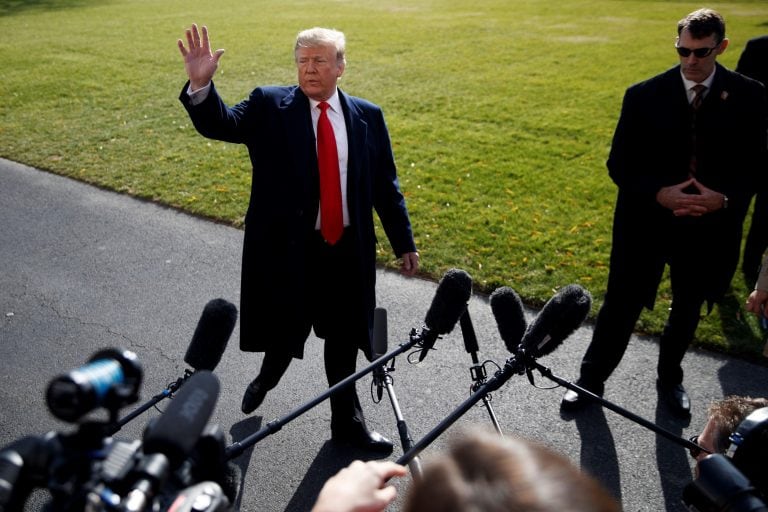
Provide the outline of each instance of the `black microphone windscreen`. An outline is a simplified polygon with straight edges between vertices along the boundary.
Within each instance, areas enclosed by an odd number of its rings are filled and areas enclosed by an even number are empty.
[[[220,361],[236,323],[238,312],[234,305],[224,299],[218,298],[208,302],[203,311],[185,355],[184,361],[196,370],[204,370],[213,371]]]
[[[446,334],[451,332],[466,309],[472,290],[472,280],[468,273],[459,269],[450,269],[444,275],[439,283],[433,300],[425,318],[425,323],[428,328],[438,334]]]
[[[167,456],[172,470],[178,468],[195,446],[214,410],[218,397],[220,385],[216,376],[208,370],[201,370],[194,373],[170,402],[164,413],[149,427],[143,438],[143,449],[146,454],[161,453]]]
[[[500,335],[508,350],[512,353],[516,352],[526,330],[527,325],[522,302],[518,294],[510,287],[503,286],[495,290],[490,297],[490,305],[499,330]]]
[[[551,352],[578,328],[590,312],[592,300],[591,295],[579,285],[572,284],[562,288],[547,302],[537,316],[528,327],[523,337],[521,345],[529,355],[535,358],[545,355]]]
[[[372,355],[374,360],[377,359],[387,353],[388,347],[387,311],[383,308],[378,307],[374,309],[373,333],[372,338]]]
[[[231,504],[234,504],[240,492],[242,477],[242,472],[240,467],[231,462],[227,462],[221,484],[222,490],[225,495]]]
[[[460,318],[460,326],[466,351],[471,354],[474,354],[479,351],[479,347],[475,331],[472,323],[470,314],[468,309],[466,309]]]

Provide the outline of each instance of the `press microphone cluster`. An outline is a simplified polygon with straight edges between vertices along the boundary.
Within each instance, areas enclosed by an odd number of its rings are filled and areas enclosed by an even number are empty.
[[[476,390],[447,417],[397,460],[398,464],[405,464],[431,443],[473,406],[490,392],[498,389],[510,379],[512,375],[524,373],[527,369],[536,364],[536,359],[552,352],[581,324],[588,314],[591,306],[591,295],[579,285],[569,285],[556,293],[545,305],[531,324],[526,327],[522,303],[516,293],[511,288],[502,288],[491,295],[491,307],[506,346],[512,348],[513,356],[508,359],[502,368]]]
[[[689,448],[701,448],[691,441],[682,438],[581,387],[553,374],[551,370],[535,360],[552,352],[580,326],[590,312],[592,300],[591,295],[579,285],[572,284],[562,288],[548,301],[520,338],[519,334],[521,326],[519,309],[516,301],[509,290],[497,290],[498,296],[491,296],[491,305],[501,335],[507,348],[513,355],[505,365],[505,373],[511,374],[527,372],[532,383],[532,369],[561,386],[573,390],[670,440]]]
[[[142,440],[122,440],[108,435],[109,425],[93,419],[83,420],[76,431],[68,433],[51,432],[42,436],[27,436],[0,449],[0,512],[22,511],[31,492],[38,488],[47,489],[51,497],[45,509],[54,512],[72,510],[149,512],[169,510],[195,510],[218,512],[229,510],[237,491],[229,486],[224,438],[216,428],[207,425],[214,411],[219,393],[219,381],[209,370],[198,370],[190,377],[185,385],[173,398],[163,414],[150,422],[145,429]],[[110,362],[104,354],[126,354],[115,348],[98,352],[91,361]],[[107,383],[117,372],[100,362],[96,369],[109,368]],[[200,507],[202,494],[205,498],[205,507],[191,509],[192,499]],[[77,375],[81,368],[66,375]]]

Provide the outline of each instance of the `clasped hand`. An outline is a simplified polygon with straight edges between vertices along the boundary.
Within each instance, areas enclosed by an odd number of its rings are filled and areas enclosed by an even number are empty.
[[[715,191],[703,185],[694,178],[691,178],[679,184],[661,188],[657,193],[656,198],[659,204],[672,211],[675,216],[701,216],[707,213],[720,209],[723,205],[724,197],[722,193]],[[691,187],[695,188],[698,193],[693,193],[685,190]]]

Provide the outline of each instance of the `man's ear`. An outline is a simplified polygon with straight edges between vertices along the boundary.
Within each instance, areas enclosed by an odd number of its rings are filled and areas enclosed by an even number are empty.
[[[729,39],[727,38],[725,38],[721,43],[718,50],[717,55],[719,55],[723,53],[725,51],[729,44]]]

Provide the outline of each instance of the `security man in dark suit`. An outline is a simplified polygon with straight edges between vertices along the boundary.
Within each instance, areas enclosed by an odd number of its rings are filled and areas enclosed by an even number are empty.
[[[757,279],[762,257],[768,246],[768,173],[764,173],[763,180],[755,197],[749,232],[746,238],[742,260],[742,267],[748,286],[753,286]],[[761,82],[768,89],[768,35],[749,40],[738,61],[736,71]]]
[[[178,41],[189,79],[179,96],[197,130],[205,137],[247,145],[253,170],[250,202],[245,218],[240,317],[240,350],[265,353],[260,373],[247,387],[242,404],[243,413],[252,413],[262,402],[268,390],[276,386],[293,358],[302,358],[305,342],[312,329],[324,342],[325,371],[330,386],[354,373],[359,348],[370,359],[375,290],[376,239],[372,212],[375,208],[396,255],[402,259],[401,272],[412,277],[418,270],[419,259],[404,198],[400,190],[390,139],[381,109],[368,101],[345,94],[336,85],[346,65],[344,33],[317,27],[298,33],[294,51],[299,85],[258,87],[246,99],[230,108],[219,96],[212,81],[223,50],[211,51],[207,28],[194,25],[186,32],[187,46]],[[366,426],[354,384],[331,396],[331,439],[388,455],[393,450],[392,442]]]
[[[635,325],[644,307],[652,309],[666,264],[669,268],[672,292],[671,309],[659,343],[657,379],[658,397],[680,416],[690,416],[690,401],[683,385],[682,360],[698,326],[703,303],[709,308],[726,293],[738,264],[743,221],[761,173],[766,173],[766,96],[760,83],[725,68],[715,60],[728,47],[723,17],[710,9],[699,9],[679,21],[676,48],[681,64],[626,90],[607,165],[610,177],[618,186],[607,291],[595,325],[592,340],[582,360],[578,385],[602,396],[605,383],[623,357]],[[575,411],[588,402],[588,398],[568,390],[561,403],[561,410]]]

